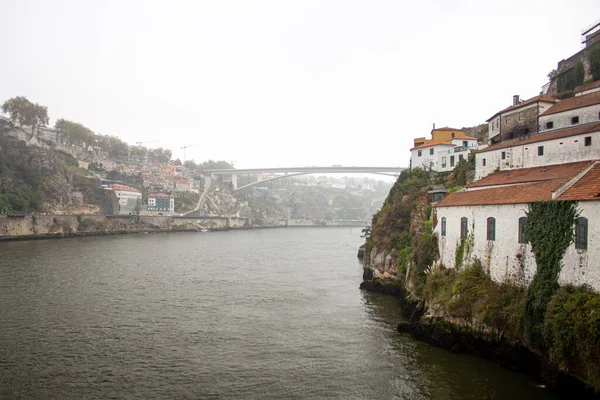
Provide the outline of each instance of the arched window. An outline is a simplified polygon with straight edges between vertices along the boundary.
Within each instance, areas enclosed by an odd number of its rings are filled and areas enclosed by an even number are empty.
[[[468,234],[468,220],[466,217],[462,217],[461,220],[461,238],[466,238]]]
[[[583,217],[579,217],[576,221],[575,228],[575,248],[580,249],[587,250],[588,230],[588,222],[587,218]]]
[[[487,220],[487,240],[495,240],[495,234],[496,222],[494,217],[489,217]]]
[[[445,237],[446,235],[446,217],[442,217],[441,222],[441,236]]]
[[[528,239],[526,233],[526,227],[527,219],[526,217],[523,217],[519,218],[519,224],[518,226],[519,230],[518,235],[518,239],[519,243],[528,243]]]

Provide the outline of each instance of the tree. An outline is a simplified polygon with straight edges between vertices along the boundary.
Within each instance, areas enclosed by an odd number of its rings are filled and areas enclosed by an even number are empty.
[[[84,145],[88,146],[96,141],[96,136],[93,131],[83,125],[83,124],[63,119],[58,119],[55,124],[55,128],[60,135],[70,144]]]
[[[13,124],[26,125],[31,126],[33,135],[36,129],[49,123],[48,111],[46,106],[43,106],[37,103],[33,103],[23,96],[18,96],[8,100],[3,103],[2,108],[2,112],[9,114]]]

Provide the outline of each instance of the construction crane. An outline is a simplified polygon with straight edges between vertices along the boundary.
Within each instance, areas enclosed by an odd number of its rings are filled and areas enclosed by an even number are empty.
[[[136,145],[139,147],[143,147],[144,144],[155,143],[160,141],[154,140],[156,141],[142,141],[136,142]],[[145,164],[148,164],[148,155],[149,149],[146,145],[146,153],[145,160]],[[129,162],[129,158],[128,156],[128,160]]]
[[[186,150],[187,148],[195,145],[196,144],[189,144],[191,145],[187,145],[180,148],[184,151],[183,160],[183,165],[185,165],[186,155]]]

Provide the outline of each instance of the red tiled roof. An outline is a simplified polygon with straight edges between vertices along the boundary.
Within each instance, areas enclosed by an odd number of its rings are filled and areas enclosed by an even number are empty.
[[[505,185],[546,181],[560,179],[572,179],[595,161],[582,161],[578,162],[565,164],[519,169],[495,172],[485,177],[478,181],[468,185],[467,188],[474,188],[490,186]]]
[[[447,196],[434,205],[436,207],[464,206],[485,205],[518,204],[552,199],[552,192],[567,182],[567,179],[554,179],[556,180],[528,183],[477,190],[469,190],[462,192],[456,192]]]
[[[562,100],[551,107],[540,115],[543,116],[550,115],[566,111],[589,106],[593,105],[600,104],[600,92],[594,92],[592,93],[573,97]]]
[[[600,163],[598,163],[590,169],[583,177],[556,199],[561,200],[575,200],[579,201],[600,200]]]
[[[151,197],[173,197],[172,195],[168,195],[163,193],[152,193],[154,194],[150,194],[148,195],[149,199]]]
[[[555,131],[546,133],[538,134],[526,139],[520,140],[515,140],[503,142],[493,145],[481,150],[477,151],[477,153],[482,153],[495,150],[528,144],[563,138],[598,131],[600,131],[600,123],[593,123]]]
[[[447,196],[436,204],[435,207],[490,205],[515,204],[521,204],[539,201],[551,200],[554,192],[563,186],[593,164],[592,168],[571,187],[556,199],[559,200],[575,200],[579,201],[592,200],[600,201],[600,160],[581,162],[552,166],[531,168],[511,171],[508,176],[503,170],[493,174],[475,183],[468,186],[466,191],[453,193]]]
[[[123,185],[115,184],[111,184],[110,183],[109,188],[115,191],[125,191],[140,192],[139,190],[133,187]]]
[[[600,88],[600,80],[597,80],[597,81],[589,83],[590,84],[583,85],[576,88],[574,89],[575,93],[593,89],[598,88]]]
[[[448,142],[431,142],[429,143],[423,144],[415,147],[410,150],[417,149],[419,149],[429,147],[440,145],[453,146],[451,147],[457,146],[453,144]]]
[[[485,121],[488,122],[498,115],[504,113],[508,111],[513,111],[518,109],[524,106],[540,101],[555,103],[559,100],[551,96],[543,95],[538,95],[513,106],[510,106],[498,112]]]

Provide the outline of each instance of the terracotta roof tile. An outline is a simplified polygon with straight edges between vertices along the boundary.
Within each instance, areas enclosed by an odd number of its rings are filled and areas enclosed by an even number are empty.
[[[540,116],[550,115],[566,111],[584,107],[593,105],[600,104],[600,92],[594,92],[592,93],[573,97],[562,100],[551,107]]]
[[[456,192],[447,196],[434,205],[437,207],[464,206],[487,205],[516,204],[527,203],[552,199],[552,192],[567,182],[567,179],[555,179],[555,180],[514,185],[509,186],[495,187],[489,189],[473,190],[469,190],[462,192]]]
[[[418,149],[435,146],[440,145],[453,146],[451,147],[457,146],[453,144],[448,142],[429,142],[431,143],[426,143],[415,147],[410,150]]]
[[[513,140],[499,143],[478,151],[477,153],[481,153],[516,146],[540,142],[578,135],[598,131],[600,131],[600,123],[594,123],[553,131],[551,132],[538,134],[526,139],[520,140]]]
[[[485,121],[488,122],[498,115],[509,111],[513,111],[538,101],[542,101],[555,103],[559,100],[551,96],[543,95],[538,95],[513,106],[510,106],[498,112]]]
[[[569,200],[586,201],[593,200],[600,201],[600,163],[598,163],[578,181],[557,198],[560,200]]]
[[[583,161],[579,162],[565,164],[510,170],[495,172],[467,186],[467,188],[476,188],[488,186],[506,185],[522,183],[526,183],[547,181],[559,179],[571,179],[576,176],[586,168],[591,165],[595,161]]]
[[[585,85],[583,85],[578,87],[574,90],[576,93],[597,88],[600,88],[600,80],[598,80]]]

